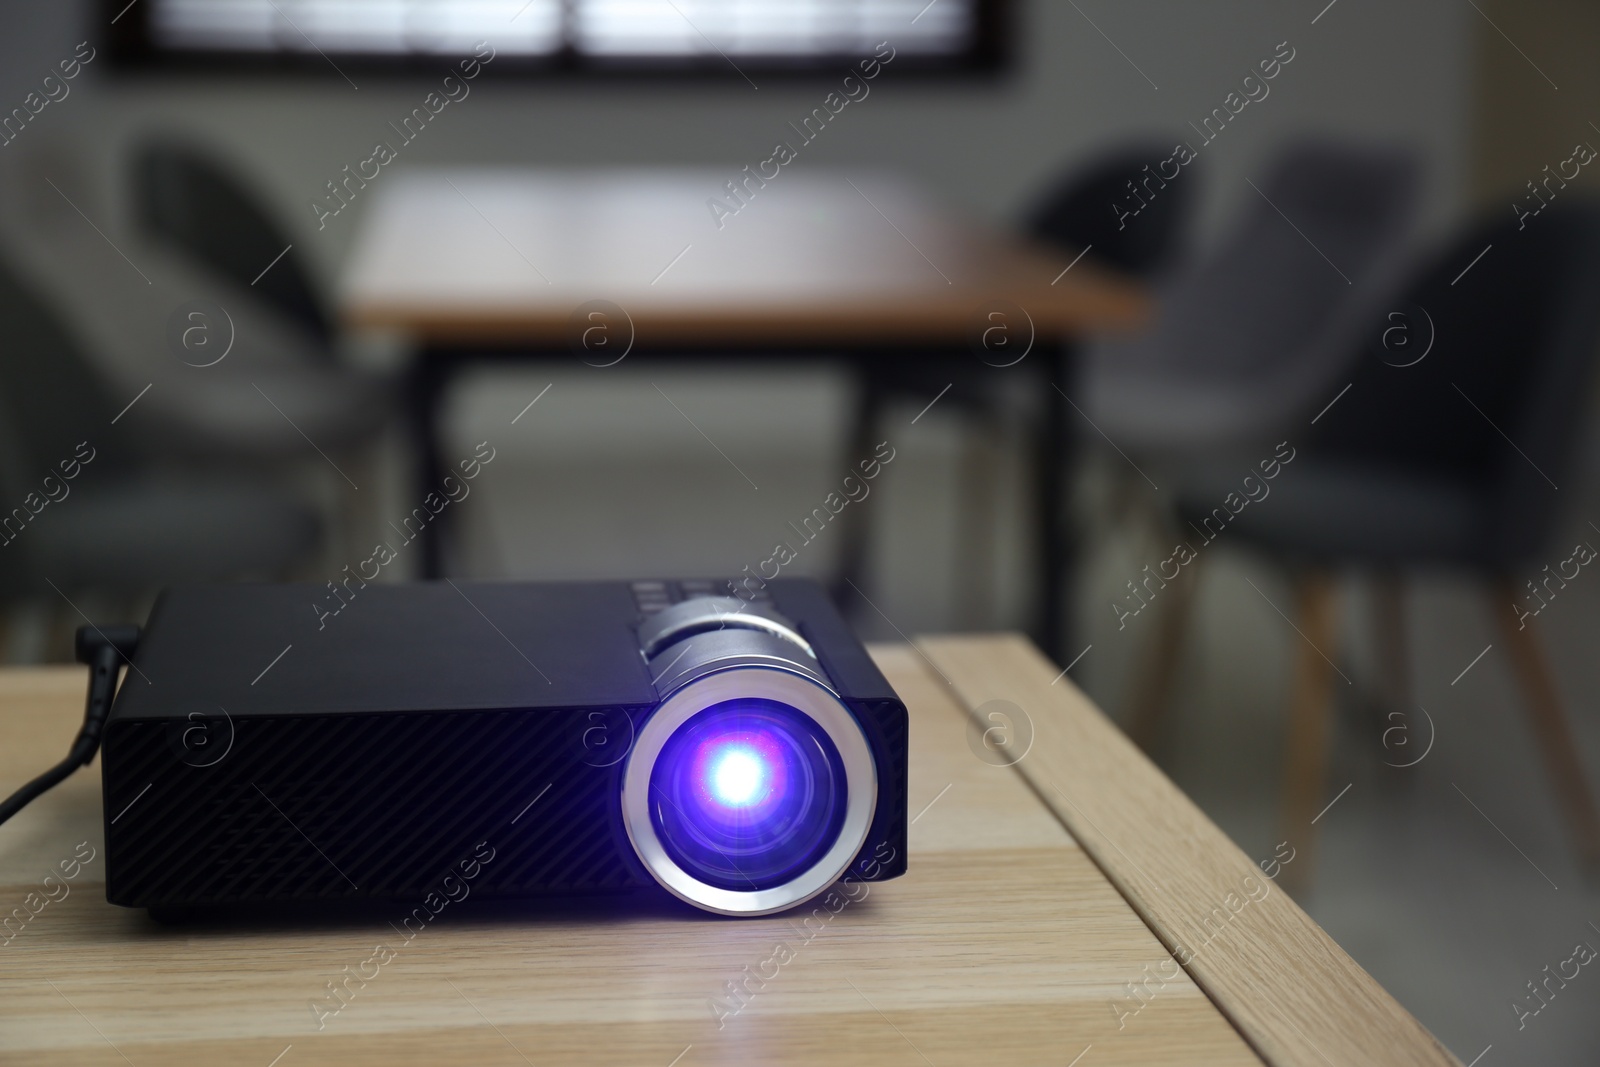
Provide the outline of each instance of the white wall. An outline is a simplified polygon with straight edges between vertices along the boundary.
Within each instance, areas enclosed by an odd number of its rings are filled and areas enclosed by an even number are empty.
[[[1411,143],[1434,161],[1432,211],[1442,214],[1457,203],[1463,189],[1471,8],[1446,0],[1395,5],[1373,0],[1339,0],[1312,25],[1325,0],[1112,3],[1107,0],[1018,0],[1018,63],[999,81],[928,82],[885,71],[868,100],[846,112],[807,153],[803,165],[868,164],[906,169],[958,205],[992,218],[1008,218],[1062,163],[1106,141],[1140,135],[1183,136],[1283,40],[1298,53],[1264,102],[1250,106],[1203,155],[1213,218],[1278,137],[1302,129],[1332,129]],[[105,168],[119,165],[129,141],[149,130],[175,128],[211,138],[234,154],[306,238],[305,248],[331,270],[346,247],[358,215],[347,211],[316,236],[307,202],[339,168],[366,156],[389,122],[410,110],[436,79],[396,80],[363,75],[356,91],[337,75],[298,80],[118,78],[101,57],[69,99],[41,113],[32,128],[57,130],[92,148]],[[479,81],[471,98],[445,112],[406,152],[400,166],[474,160],[549,164],[726,163],[735,168],[765,157],[787,121],[817,105],[827,86],[758,78],[759,92],[738,78],[697,84]],[[0,20],[0,102],[6,109],[90,31],[87,0],[6,0]]]

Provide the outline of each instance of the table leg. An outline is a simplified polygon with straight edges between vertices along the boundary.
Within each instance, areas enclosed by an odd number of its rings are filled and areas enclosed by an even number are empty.
[[[1038,592],[1031,635],[1045,655],[1066,663],[1073,599],[1071,586],[1078,557],[1077,530],[1068,515],[1066,475],[1072,460],[1066,405],[1057,385],[1065,386],[1071,355],[1064,348],[1052,353],[1038,352],[1045,406],[1034,432],[1035,519],[1034,572]]]
[[[847,614],[855,614],[867,583],[866,572],[872,526],[864,501],[860,505],[844,508],[839,526],[840,546],[832,592],[835,602],[847,609]],[[876,370],[868,364],[869,356],[852,360],[856,372],[857,390],[847,442],[846,468],[853,469],[858,460],[873,455],[873,438],[881,420],[885,395]]]
[[[428,493],[439,491],[444,473],[440,458],[439,420],[447,377],[443,357],[434,350],[424,349],[419,355],[409,378],[407,408],[413,457],[413,494],[416,506],[420,506]],[[445,508],[417,541],[418,576],[423,579],[434,580],[444,577],[444,566],[446,526],[451,509]]]

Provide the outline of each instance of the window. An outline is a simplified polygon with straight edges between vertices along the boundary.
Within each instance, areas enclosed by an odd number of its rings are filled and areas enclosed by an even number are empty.
[[[144,0],[123,12],[113,29],[112,54],[125,64],[151,66],[302,67],[338,60],[367,68],[416,66],[431,57],[467,55],[482,40],[523,69],[632,70],[802,70],[830,67],[869,53],[878,42],[887,41],[915,67],[942,70],[989,68],[998,65],[1001,0],[673,0]],[[109,0],[119,10],[127,0]]]

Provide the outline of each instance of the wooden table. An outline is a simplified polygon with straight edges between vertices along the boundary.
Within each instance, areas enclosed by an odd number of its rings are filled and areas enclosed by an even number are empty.
[[[345,967],[356,969],[395,934],[382,920],[168,928],[103,901],[99,772],[82,772],[0,828],[0,908],[20,907],[60,862],[95,851],[59,901],[43,905],[0,949],[0,1063],[216,1065],[516,1065],[891,1064],[1218,1065],[1445,1065],[1458,1063],[1241,853],[1024,639],[1002,635],[876,647],[874,655],[912,711],[910,873],[807,929],[796,915],[737,921],[712,918],[654,894],[613,902],[472,907],[471,900],[408,945],[319,1030],[310,1004]],[[50,668],[0,671],[0,789],[9,790],[62,755],[81,717],[82,670]],[[999,700],[1013,703],[1033,726],[1010,734],[1010,756],[968,742]],[[772,975],[739,1011],[718,1020],[710,1005],[747,970]],[[768,966],[780,941],[793,958]]]
[[[735,202],[722,186],[737,173],[702,169],[558,171],[475,167],[415,170],[384,178],[362,220],[341,286],[345,318],[352,326],[399,331],[432,347],[498,343],[566,352],[573,337],[572,313],[587,300],[606,299],[625,309],[641,350],[671,346],[731,346],[758,350],[912,344],[965,346],[974,315],[988,300],[1010,300],[1026,310],[1042,340],[1131,326],[1144,311],[1141,290],[1084,262],[1063,275],[1072,259],[950,213],[903,181],[885,175],[819,171],[784,173],[764,188],[745,187],[749,200],[737,214],[717,219],[705,204],[712,198]]]
[[[1005,374],[1029,376],[1045,411],[1035,435],[1038,524],[1035,573],[1053,594],[1064,585],[1072,530],[1062,520],[1062,479],[1069,443],[1061,394],[1063,342],[1135,326],[1146,308],[1142,289],[1069,254],[1030,245],[1014,235],[959,217],[893,177],[797,167],[760,186],[748,179],[739,212],[717,216],[706,203],[740,204],[724,187],[736,170],[668,169],[563,172],[502,168],[419,169],[383,177],[371,191],[342,283],[343,314],[350,327],[401,333],[423,346],[411,406],[422,459],[417,498],[439,486],[437,412],[451,374],[469,359],[555,357],[615,372],[645,359],[844,358],[857,370],[864,390],[849,460],[871,456],[875,418],[889,396],[955,390],[949,404],[962,403]],[[859,578],[866,536],[854,510],[845,521],[844,576]],[[1048,596],[1038,633],[1047,649],[1057,647],[1054,626],[1061,614]],[[438,536],[423,539],[424,572],[436,577],[443,567]],[[997,347],[1003,332],[1009,346],[986,351],[989,366],[974,351],[975,338]]]

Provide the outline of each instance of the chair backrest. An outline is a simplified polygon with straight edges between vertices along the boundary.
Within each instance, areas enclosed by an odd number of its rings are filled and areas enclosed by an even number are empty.
[[[1037,240],[1074,252],[1088,248],[1088,256],[1135,277],[1150,277],[1170,262],[1184,240],[1195,190],[1194,163],[1180,169],[1171,160],[1173,148],[1151,143],[1108,151],[1083,168],[1071,171],[1057,180],[1026,215],[1023,229]]]
[[[150,236],[171,246],[258,295],[326,344],[332,337],[332,327],[300,258],[290,246],[291,241],[240,181],[204,153],[178,142],[154,139],[137,149],[132,169],[135,216]]]
[[[1490,523],[1484,563],[1504,566],[1523,561],[1545,548],[1560,512],[1558,487],[1569,487],[1582,419],[1594,402],[1592,388],[1600,328],[1600,203],[1570,194],[1531,220],[1500,218],[1468,228],[1424,263],[1387,315],[1371,324],[1368,351],[1355,368],[1350,391],[1308,444],[1308,453],[1327,459],[1382,464],[1394,470],[1451,480],[1481,492]]]
[[[117,413],[110,394],[56,314],[24,284],[8,262],[0,257],[0,396],[0,518],[5,524],[0,551],[0,600],[43,590],[36,554],[50,530],[24,531],[38,514],[47,524],[60,509],[38,501],[68,500],[87,483],[103,485],[137,465],[128,436],[111,423]],[[84,479],[68,486],[63,475],[74,471]],[[92,457],[93,468],[64,466]],[[86,442],[92,452],[80,451],[79,442]]]
[[[1290,426],[1302,425],[1334,376],[1343,374],[1376,302],[1390,296],[1409,238],[1420,169],[1409,152],[1336,141],[1302,141],[1279,153],[1263,177],[1238,189],[1243,209],[1234,225],[1210,251],[1181,265],[1155,285],[1155,314],[1149,328],[1134,337],[1103,340],[1090,349],[1084,362],[1084,394],[1092,417],[1112,427],[1135,448],[1172,450],[1196,446],[1249,448],[1279,440]]]
[[[1193,264],[1161,291],[1156,341],[1174,362],[1166,370],[1183,378],[1267,381],[1280,376],[1298,378],[1308,372],[1329,338],[1388,261],[1396,260],[1407,235],[1418,182],[1418,167],[1409,153],[1337,142],[1307,141],[1283,150],[1255,188],[1245,185],[1239,193],[1245,206],[1242,217],[1211,255]],[[1347,359],[1353,336],[1327,359]]]
[[[97,451],[96,470],[127,467],[133,463],[125,447],[106,447],[116,432],[111,423],[118,412],[104,384],[55,313],[43,303],[4,260],[0,258],[0,331],[5,341],[0,347],[0,422],[3,426],[6,457],[0,465],[0,490],[5,491],[4,508],[20,502],[19,495],[38,489],[37,480],[53,472],[61,461],[71,459],[79,442],[88,441]]]

